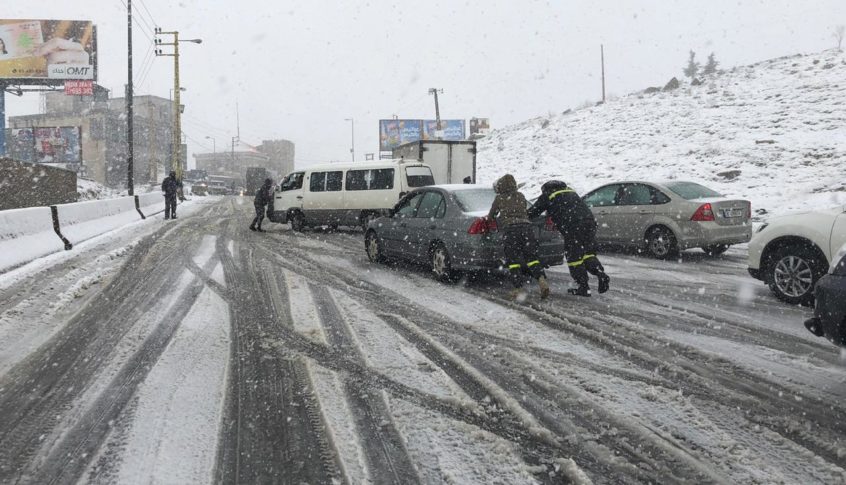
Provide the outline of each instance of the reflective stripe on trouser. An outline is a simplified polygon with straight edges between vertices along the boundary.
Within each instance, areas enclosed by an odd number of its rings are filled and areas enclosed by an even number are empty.
[[[533,227],[529,224],[513,224],[503,228],[503,241],[506,263],[513,283],[516,288],[522,287],[527,273],[533,278],[537,279],[544,274],[538,255],[538,243],[534,235]]]
[[[597,247],[595,238],[596,230],[595,222],[589,220],[569,227],[560,229],[565,240],[565,250],[567,257],[569,271],[572,277],[580,287],[588,286],[588,273],[598,275],[605,271],[596,254]]]

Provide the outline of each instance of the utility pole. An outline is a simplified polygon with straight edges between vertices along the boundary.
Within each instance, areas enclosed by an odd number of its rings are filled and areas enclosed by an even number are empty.
[[[440,133],[442,129],[439,108],[439,102],[438,97],[439,91],[442,95],[444,89],[430,88],[428,92],[434,95],[435,108],[436,114],[436,122],[437,136],[439,140],[441,138]]]
[[[133,110],[133,67],[132,44],[132,12],[131,10],[132,0],[127,0],[128,53],[128,79],[126,93],[127,133],[127,144],[128,148],[127,165],[127,181],[128,195],[134,195],[134,159],[133,120],[134,115]]]
[[[181,181],[183,170],[181,155],[182,155],[181,116],[179,56],[179,42],[203,43],[201,39],[188,39],[180,40],[178,31],[163,32],[158,26],[155,30],[156,35],[173,35],[173,43],[164,43],[157,37],[155,42],[157,46],[167,45],[173,47],[173,54],[168,54],[164,53],[159,49],[156,50],[156,56],[170,56],[174,58],[174,86],[173,90],[174,102],[174,124],[172,144],[172,168],[176,172],[177,180]]]
[[[605,81],[605,77],[604,54],[604,45],[601,44],[601,68],[602,90],[602,102],[605,103],[606,99]]]
[[[351,146],[350,153],[351,151],[352,162],[355,162],[354,140],[354,118],[346,118],[345,121],[350,121],[351,123]]]

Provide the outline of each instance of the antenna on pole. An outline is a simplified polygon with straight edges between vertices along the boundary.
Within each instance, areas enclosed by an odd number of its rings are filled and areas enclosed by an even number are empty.
[[[239,107],[237,99],[236,100],[236,135],[239,140],[240,140],[240,124],[239,111]]]

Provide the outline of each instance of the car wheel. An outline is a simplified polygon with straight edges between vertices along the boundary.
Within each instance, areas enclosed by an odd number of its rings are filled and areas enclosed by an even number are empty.
[[[374,263],[383,263],[386,259],[383,251],[381,239],[378,236],[375,231],[368,231],[365,237],[365,249],[370,261]]]
[[[658,259],[667,259],[676,256],[679,251],[676,239],[672,231],[664,227],[655,227],[647,233],[646,242],[646,251],[652,256]]]
[[[799,245],[793,245],[778,249],[769,259],[767,270],[767,281],[771,290],[779,299],[791,304],[812,305],[814,301],[813,291],[816,283],[825,273],[825,264],[813,250]]]
[[[305,226],[305,219],[304,215],[300,212],[295,212],[290,219],[291,229],[296,232],[302,232]]]
[[[706,246],[702,247],[703,251],[709,256],[717,256],[721,255],[727,251],[730,246],[725,244],[720,244],[716,245]]]
[[[456,281],[459,275],[456,271],[452,269],[451,260],[450,256],[445,246],[439,243],[434,248],[431,253],[431,268],[434,275],[437,280],[443,282],[452,282]]]

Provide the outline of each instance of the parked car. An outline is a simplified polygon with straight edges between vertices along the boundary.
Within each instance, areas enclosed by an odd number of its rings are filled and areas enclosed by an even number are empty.
[[[430,265],[435,277],[442,281],[454,280],[463,272],[494,272],[500,270],[504,263],[503,245],[495,221],[485,218],[496,195],[493,188],[467,184],[459,185],[440,185],[416,189],[408,194],[390,211],[389,215],[370,221],[365,234],[365,248],[370,261],[381,262],[387,259],[399,259]],[[564,264],[564,243],[560,234],[549,219],[540,219],[533,222],[539,243],[539,258],[543,267]]]
[[[815,287],[815,296],[816,304],[814,317],[804,322],[807,329],[817,336],[823,336],[838,346],[846,347],[846,245],[843,245],[833,259],[828,274],[819,279]]]
[[[749,242],[752,234],[751,215],[751,204],[748,200],[726,198],[717,192],[696,183],[680,181],[657,183],[634,181],[628,181],[604,185],[586,194],[583,198],[592,211],[597,221],[597,242],[604,245],[615,245],[635,247],[645,250],[648,254],[661,259],[673,257],[681,250],[698,247],[711,255],[723,254],[732,244]]]
[[[307,226],[365,226],[368,220],[387,213],[403,195],[415,188],[435,184],[430,167],[418,162],[407,162],[396,160],[386,160],[367,163],[339,163],[316,166],[289,174],[275,190],[272,208],[269,212],[271,221],[282,223],[290,222],[293,229],[298,231]]]
[[[749,245],[748,270],[752,276],[767,283],[774,294],[780,299],[788,303],[811,305],[814,300],[814,287],[826,272],[837,250],[846,243],[846,206],[839,206],[832,209],[794,214],[773,219],[759,228]]]

